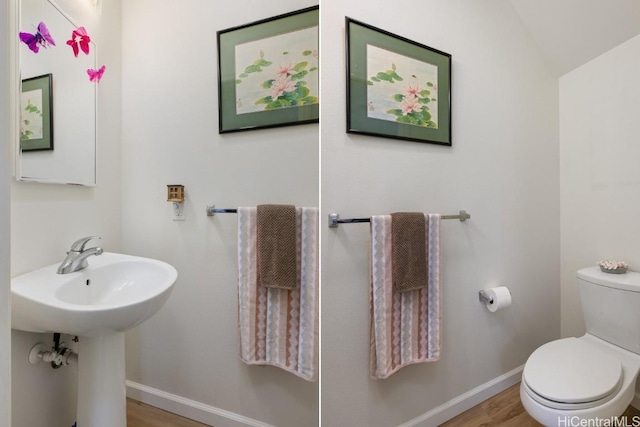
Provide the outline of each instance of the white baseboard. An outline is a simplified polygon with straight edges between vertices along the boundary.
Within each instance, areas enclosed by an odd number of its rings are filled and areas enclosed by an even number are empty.
[[[241,415],[192,400],[137,383],[126,380],[127,396],[131,398],[150,405],[211,426],[220,427],[273,427],[273,426]]]
[[[495,395],[519,382],[524,365],[522,365],[459,396],[397,427],[436,427]]]
[[[127,380],[126,384],[128,397],[159,408],[202,423],[218,427],[274,427],[268,424],[234,413],[169,393]],[[455,398],[397,427],[436,427],[519,382],[524,364]],[[636,401],[640,404],[640,396],[637,395],[631,405],[636,406]]]

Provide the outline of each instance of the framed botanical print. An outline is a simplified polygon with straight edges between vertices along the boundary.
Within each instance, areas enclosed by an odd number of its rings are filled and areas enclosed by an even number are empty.
[[[347,42],[347,132],[445,145],[451,146],[451,55],[360,22],[346,18]]]
[[[21,104],[20,113],[20,147],[22,152],[45,150],[53,150],[54,146],[53,121],[53,104],[52,73],[27,79],[22,81]]]
[[[218,50],[219,121],[219,133],[319,122],[319,76],[318,37],[319,7],[316,6],[217,32]]]

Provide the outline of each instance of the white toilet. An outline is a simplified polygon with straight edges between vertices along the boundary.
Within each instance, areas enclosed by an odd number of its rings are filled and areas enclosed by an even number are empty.
[[[526,411],[541,424],[549,427],[579,425],[619,425],[615,424],[602,424],[603,420],[621,416],[634,397],[636,379],[640,370],[640,273],[612,274],[604,273],[596,266],[578,270],[577,275],[578,286],[587,332],[583,337],[559,339],[543,345],[532,353],[525,365],[520,388],[520,397]],[[593,420],[600,419],[601,424],[581,424],[579,420]]]

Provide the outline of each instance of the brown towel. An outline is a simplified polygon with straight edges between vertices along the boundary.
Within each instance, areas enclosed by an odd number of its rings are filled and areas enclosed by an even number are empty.
[[[425,215],[422,213],[409,213],[401,212],[391,214],[392,220],[392,253],[393,281],[397,291],[404,292],[426,287],[427,283],[427,267],[425,221]]]
[[[292,290],[298,287],[297,273],[296,240],[296,207],[291,205],[258,205],[257,210],[257,234],[259,283],[265,287]]]

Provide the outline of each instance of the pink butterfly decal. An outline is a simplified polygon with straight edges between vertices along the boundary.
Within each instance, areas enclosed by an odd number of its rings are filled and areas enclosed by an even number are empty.
[[[91,40],[84,27],[80,27],[72,31],[72,35],[70,40],[66,41],[66,44],[72,47],[75,57],[77,57],[79,53],[79,49],[87,55],[89,54],[89,44]]]
[[[97,70],[93,69],[87,69],[87,73],[89,76],[89,81],[94,82],[98,83],[101,79],[105,71],[106,67],[107,66],[103,65]]]
[[[44,22],[40,22],[37,29],[36,33],[34,34],[24,32],[20,32],[19,35],[20,40],[28,46],[34,53],[38,53],[40,47],[46,48],[50,45],[55,46],[55,42],[48,30]]]

